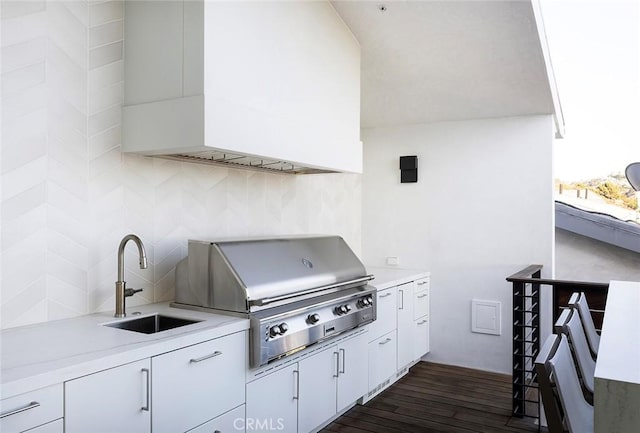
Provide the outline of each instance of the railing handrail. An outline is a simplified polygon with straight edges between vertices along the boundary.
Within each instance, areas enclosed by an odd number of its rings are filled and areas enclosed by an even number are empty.
[[[517,272],[506,278],[507,281],[511,282],[515,280],[526,279],[530,278],[535,273],[539,271],[543,268],[543,265],[533,264]]]
[[[526,268],[506,278],[506,281],[510,282],[533,283],[560,287],[571,286],[598,289],[603,289],[608,288],[609,283],[593,282],[588,281],[568,280],[551,279],[535,278],[531,276],[535,273],[539,271],[544,267],[541,265],[531,265]]]

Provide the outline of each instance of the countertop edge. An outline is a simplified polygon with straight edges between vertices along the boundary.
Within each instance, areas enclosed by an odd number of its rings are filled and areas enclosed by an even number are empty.
[[[427,278],[431,276],[431,272],[421,269],[414,269],[392,268],[373,266],[366,266],[367,272],[373,274],[374,278],[369,284],[375,287],[379,290],[384,290],[388,288],[403,284],[423,278]]]
[[[198,316],[209,315],[212,321],[211,325],[204,324],[198,329],[187,330],[183,332],[172,330],[164,336],[154,335],[157,338],[108,347],[102,350],[41,362],[30,363],[27,361],[24,366],[1,369],[0,398],[2,400],[22,394],[115,367],[162,354],[239,332],[249,330],[249,319],[240,318],[213,313],[198,313]],[[191,316],[192,314],[180,309],[174,314],[181,316]],[[35,366],[42,371],[30,374],[28,369]],[[148,304],[145,309],[157,309],[158,304]],[[97,315],[80,316],[76,319],[80,322],[84,320],[89,316],[101,316]],[[42,323],[41,328],[46,329],[48,323]],[[3,351],[12,348],[2,347]],[[116,330],[125,333],[130,331]],[[127,335],[123,334],[124,340]]]

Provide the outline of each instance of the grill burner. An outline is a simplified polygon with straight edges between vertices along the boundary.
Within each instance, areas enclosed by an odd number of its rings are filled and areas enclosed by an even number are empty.
[[[258,367],[295,352],[315,343],[371,322],[376,319],[375,288],[366,283],[373,278],[367,275],[364,267],[342,238],[334,236],[211,242],[189,240],[188,257],[180,262],[176,270],[176,306],[187,308],[207,308],[217,312],[244,316],[250,318],[250,367]]]

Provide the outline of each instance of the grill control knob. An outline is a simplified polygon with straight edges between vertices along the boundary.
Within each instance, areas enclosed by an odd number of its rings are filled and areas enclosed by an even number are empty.
[[[319,314],[315,313],[308,315],[307,319],[307,323],[312,324],[312,325],[318,323],[320,319],[320,318]]]
[[[281,334],[282,332],[280,328],[280,326],[276,325],[272,327],[271,327],[269,331],[269,335],[272,337],[276,337],[276,336]]]
[[[285,323],[283,323],[278,326],[281,335],[287,332],[288,330],[288,325]]]
[[[347,305],[344,306],[346,310],[347,313],[351,311],[352,309],[352,307],[351,306],[347,304]]]
[[[359,299],[357,305],[359,306],[357,307],[363,308],[367,306],[371,303],[368,297],[364,297]]]

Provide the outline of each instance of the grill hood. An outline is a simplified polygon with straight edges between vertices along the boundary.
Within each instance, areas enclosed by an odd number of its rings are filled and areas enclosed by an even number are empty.
[[[214,242],[190,240],[188,244],[188,257],[180,262],[176,270],[176,303],[211,308],[241,313],[245,313],[288,303],[293,299],[298,300],[335,290],[334,286],[349,283],[356,285],[368,280],[365,267],[341,237],[335,236],[305,237]]]

